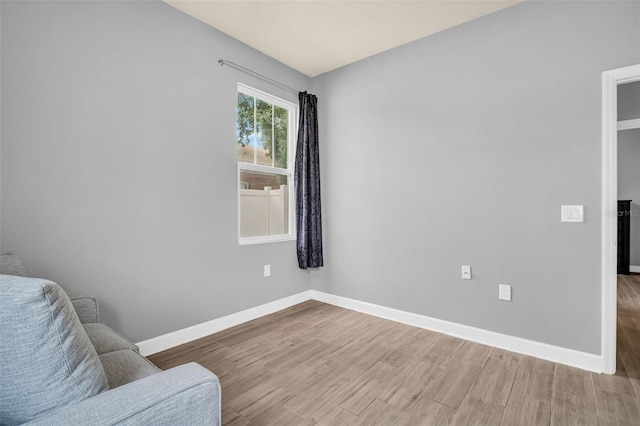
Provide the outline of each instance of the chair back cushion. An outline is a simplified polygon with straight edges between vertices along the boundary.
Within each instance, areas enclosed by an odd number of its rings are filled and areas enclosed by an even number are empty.
[[[92,397],[109,389],[104,370],[97,354],[79,320],[66,293],[55,283],[47,280],[6,275],[0,275],[0,425],[11,425],[25,423],[57,408]]]
[[[0,274],[4,274],[20,276],[25,276],[27,275],[24,267],[19,257],[12,253],[8,252],[0,255]]]

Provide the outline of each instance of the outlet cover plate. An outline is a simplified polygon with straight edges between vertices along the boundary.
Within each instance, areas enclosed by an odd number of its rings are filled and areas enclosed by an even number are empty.
[[[499,298],[500,300],[511,301],[511,286],[509,285],[503,284],[499,284]]]
[[[471,266],[467,265],[462,265],[461,268],[461,278],[467,280],[471,280],[472,276],[471,271]]]

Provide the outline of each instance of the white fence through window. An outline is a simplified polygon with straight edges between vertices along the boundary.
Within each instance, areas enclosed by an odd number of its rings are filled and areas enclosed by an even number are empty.
[[[241,214],[240,227],[240,238],[272,235],[280,235],[289,233],[289,210],[288,206],[289,200],[289,194],[287,185],[281,185],[279,189],[273,189],[267,185],[263,190],[257,189],[240,189],[240,210]]]

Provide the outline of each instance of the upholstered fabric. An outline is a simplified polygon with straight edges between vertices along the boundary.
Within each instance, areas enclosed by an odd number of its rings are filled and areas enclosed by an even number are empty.
[[[97,302],[95,298],[87,297],[72,297],[71,301],[76,312],[82,324],[83,323],[96,323],[99,321],[98,312]]]
[[[8,275],[0,275],[0,425],[15,425],[27,422],[31,425],[132,425],[151,425],[178,424],[219,426],[221,422],[220,383],[214,374],[194,362],[163,372],[139,354],[135,345],[106,326],[98,323],[97,302],[92,298],[82,298],[72,302],[58,285],[46,280]],[[86,324],[81,324],[74,308],[78,309]],[[93,344],[107,353],[98,356]]]
[[[51,281],[0,274],[0,364],[2,368],[0,376],[0,424],[7,425],[19,424],[41,416],[60,407],[81,401],[108,390],[108,384],[103,367],[67,296],[59,286]]]
[[[0,256],[0,274],[12,275],[19,276],[26,276],[26,272],[24,267],[21,261],[18,256],[12,253],[7,252]]]
[[[130,350],[120,350],[99,355],[102,363],[111,389],[118,387],[123,385],[143,378],[161,371],[147,359]]]
[[[149,425],[162,425],[217,426],[221,425],[220,386],[217,377],[205,368],[195,363],[189,363],[147,377],[101,394],[76,404],[65,407],[35,421],[29,426],[74,425],[89,425],[93,426],[120,425],[132,426]]]
[[[138,347],[133,343],[123,337],[115,331],[104,324],[98,323],[85,323],[83,326],[97,353],[100,355],[110,352],[122,350],[130,350],[138,352]]]

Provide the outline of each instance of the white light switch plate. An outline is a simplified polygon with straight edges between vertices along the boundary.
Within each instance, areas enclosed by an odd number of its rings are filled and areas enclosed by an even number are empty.
[[[264,265],[264,277],[269,277],[270,275],[270,265]]]
[[[561,222],[584,222],[584,205],[561,205]]]
[[[511,301],[511,285],[499,284],[499,298],[500,300]]]

